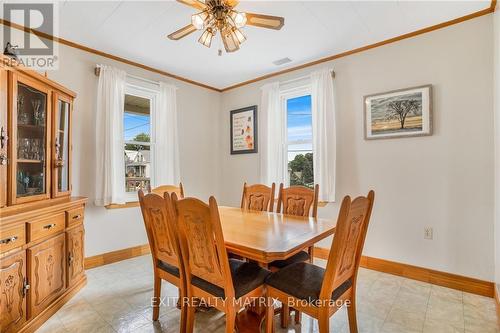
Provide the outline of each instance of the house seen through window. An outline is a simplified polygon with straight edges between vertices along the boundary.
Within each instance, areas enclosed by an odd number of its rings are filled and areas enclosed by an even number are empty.
[[[126,192],[135,192],[141,189],[145,189],[150,186],[151,176],[151,100],[147,98],[126,94],[124,106],[124,137],[125,145],[124,149],[125,167],[125,188]]]
[[[286,98],[287,135],[288,179],[290,185],[300,185],[313,188],[314,184],[313,163],[312,134],[311,95],[304,95],[302,96]]]

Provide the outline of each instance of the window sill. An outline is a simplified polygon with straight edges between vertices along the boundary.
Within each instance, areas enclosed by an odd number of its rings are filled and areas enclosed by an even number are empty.
[[[107,209],[118,209],[129,208],[138,207],[140,206],[139,201],[134,201],[132,202],[127,202],[124,204],[111,204],[104,207]]]

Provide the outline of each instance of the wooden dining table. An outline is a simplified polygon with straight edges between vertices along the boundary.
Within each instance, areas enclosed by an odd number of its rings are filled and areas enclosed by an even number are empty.
[[[220,206],[219,211],[225,243],[227,251],[256,262],[266,268],[271,261],[287,259],[299,252],[334,234],[337,220],[318,218],[293,216],[270,212],[264,212],[246,211],[239,208]],[[237,324],[239,333],[254,332],[260,332],[259,328],[264,315],[258,311],[247,310],[242,312],[238,315]]]

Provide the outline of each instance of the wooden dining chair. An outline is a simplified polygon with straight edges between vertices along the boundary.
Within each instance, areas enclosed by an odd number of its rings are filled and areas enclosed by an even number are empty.
[[[150,193],[154,193],[160,195],[162,198],[164,195],[164,193],[176,193],[177,197],[180,198],[184,198],[184,191],[182,182],[178,184],[180,185],[179,186],[171,185],[163,185],[156,187],[152,189],[150,185],[148,188],[148,192]]]
[[[200,300],[204,303],[214,307],[226,314],[226,333],[234,333],[236,314],[256,297],[260,297],[265,294],[265,287],[264,282],[270,272],[255,263],[233,259],[229,259],[225,246],[217,203],[215,197],[210,197],[208,205],[195,198],[189,198],[178,200],[176,194],[172,194],[173,210],[178,223],[180,234],[180,243],[186,278],[186,293],[188,297],[186,319],[186,333],[193,333],[195,308],[193,300]]]
[[[166,198],[153,193],[145,195],[141,189],[138,194],[141,209],[153,260],[154,276],[153,315],[152,317],[153,321],[157,321],[159,316],[159,308],[161,293],[161,281],[165,280],[178,287],[179,291],[179,298],[182,300],[185,294],[185,282],[183,264],[178,237],[178,233],[168,193]],[[180,332],[184,332],[186,317],[186,309],[181,309],[181,315]]]
[[[317,184],[312,189],[302,186],[291,186],[285,189],[281,182],[278,194],[277,213],[282,213],[286,215],[289,215],[305,217],[311,216],[316,218],[317,216],[319,185]],[[295,263],[308,261],[312,263],[314,259],[314,246],[310,246],[307,251],[303,250],[285,260],[277,260],[270,263],[269,267],[273,272]],[[289,311],[288,307],[285,303],[282,307],[281,316],[281,325],[284,329],[288,326],[289,318]],[[300,311],[295,309],[295,322],[300,323],[301,316]]]
[[[350,196],[345,197],[341,205],[334,237],[325,269],[309,263],[298,263],[288,266],[273,274],[266,280],[268,297],[284,302],[318,320],[320,333],[329,333],[329,318],[343,305],[347,305],[350,333],[357,333],[356,306],[356,283],[360,261],[374,200],[374,192],[370,191],[366,197],[359,197],[351,202]],[[274,313],[273,309],[267,309],[266,316],[267,320],[266,327],[266,333],[271,333],[273,328],[273,321]]]
[[[275,187],[275,183],[272,183],[271,187],[261,184],[248,185],[245,181],[243,188],[241,203],[241,208],[246,210],[261,211],[266,211],[273,212],[274,204]]]

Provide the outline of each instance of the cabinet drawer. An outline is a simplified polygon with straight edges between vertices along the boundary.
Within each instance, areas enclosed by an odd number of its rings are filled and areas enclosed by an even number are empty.
[[[57,234],[65,229],[65,215],[62,211],[62,213],[30,222],[28,222],[28,238],[30,242],[40,239],[47,236]]]
[[[81,207],[76,209],[70,210],[66,212],[66,223],[67,227],[73,226],[79,224],[83,221],[84,217],[84,209],[85,208]]]
[[[25,224],[20,224],[22,225],[5,230],[0,231],[0,254],[10,250],[21,246],[26,243],[26,239]]]

